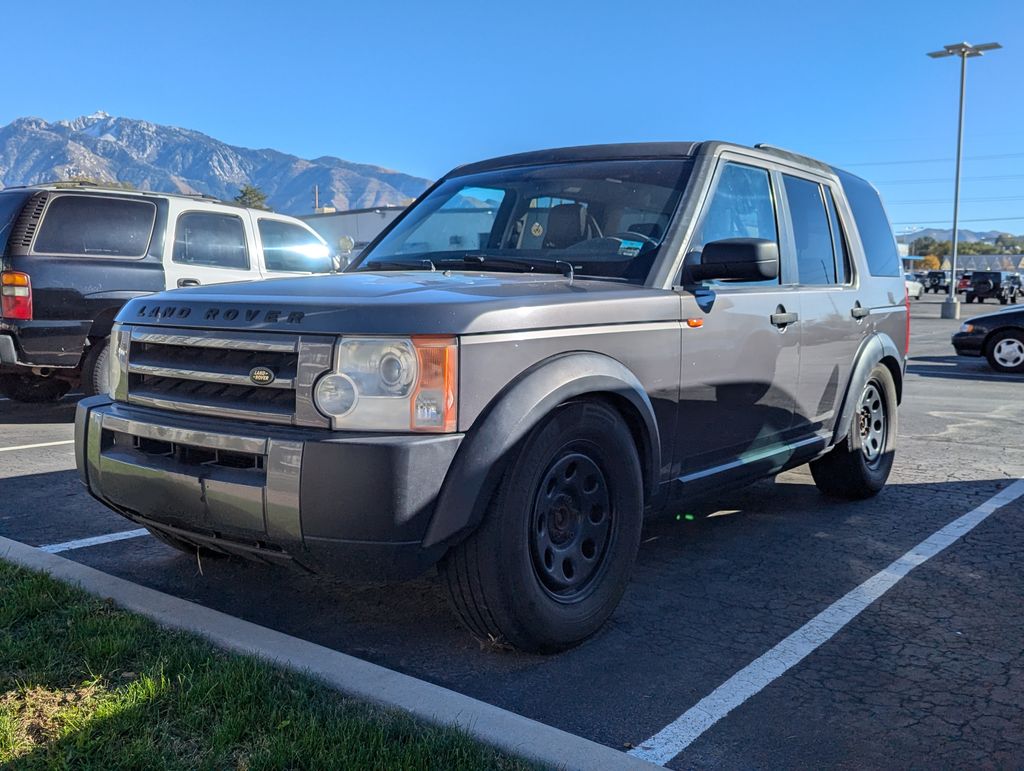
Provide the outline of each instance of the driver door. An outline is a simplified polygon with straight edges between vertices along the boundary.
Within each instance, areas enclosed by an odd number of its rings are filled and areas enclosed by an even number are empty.
[[[791,268],[782,259],[779,279],[766,281],[714,280],[681,294],[683,322],[681,383],[677,445],[684,483],[707,479],[723,473],[757,476],[770,472],[787,445],[794,420],[800,352],[800,298],[791,282]],[[746,237],[780,241],[773,174],[755,161],[724,157],[719,162],[709,195],[687,251],[687,261],[698,260],[703,244],[729,238]]]

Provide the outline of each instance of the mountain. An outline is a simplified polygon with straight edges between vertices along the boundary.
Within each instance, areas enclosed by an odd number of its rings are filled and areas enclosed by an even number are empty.
[[[77,177],[126,183],[143,190],[207,194],[226,201],[235,197],[242,185],[253,184],[267,194],[267,204],[276,211],[294,214],[312,213],[314,185],[319,185],[321,206],[333,206],[339,210],[401,204],[420,194],[430,181],[371,165],[359,164],[328,156],[307,160],[271,149],[247,149],[226,144],[199,132],[99,112],[71,120],[48,122],[38,118],[19,118],[0,129],[0,187],[48,182]]]
[[[898,243],[909,244],[918,238],[930,237],[938,241],[946,241],[952,239],[952,229],[944,229],[926,228],[898,235],[896,239]],[[978,232],[962,229],[958,230],[959,241],[966,242],[976,242],[980,241],[994,243],[998,235],[1013,235],[1002,231],[990,231]]]

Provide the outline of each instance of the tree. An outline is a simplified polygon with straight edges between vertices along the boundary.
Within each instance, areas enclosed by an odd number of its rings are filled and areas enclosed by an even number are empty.
[[[936,244],[935,239],[929,236],[924,236],[914,240],[910,245],[909,251],[911,255],[922,256],[932,254]]]
[[[234,201],[245,207],[265,210],[270,210],[266,203],[266,194],[256,186],[250,184],[242,185],[239,193],[234,199]]]
[[[938,257],[934,255],[925,255],[921,261],[923,269],[928,270],[937,270],[941,268],[941,263]]]

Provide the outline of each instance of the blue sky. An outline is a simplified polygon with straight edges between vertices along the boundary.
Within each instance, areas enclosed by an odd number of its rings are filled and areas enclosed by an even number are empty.
[[[1019,0],[844,2],[623,2],[571,1],[301,3],[249,2],[56,2],[46,4],[16,3],[4,8],[4,77],[0,82],[0,125],[25,114],[55,120],[97,111],[197,129],[234,145],[274,148],[306,157],[333,155],[434,178],[457,164],[499,154],[543,147],[600,142],[719,138],[745,143],[768,142],[820,157],[869,178],[881,189],[898,232],[912,225],[949,226],[959,69],[955,59],[930,60],[924,54],[954,41],[1001,42],[1006,48],[969,62],[962,227],[1024,233],[1024,6]]]

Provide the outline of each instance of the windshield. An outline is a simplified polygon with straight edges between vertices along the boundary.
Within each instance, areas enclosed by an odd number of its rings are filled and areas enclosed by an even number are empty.
[[[452,178],[441,184],[402,219],[374,248],[365,252],[353,270],[447,269],[535,271],[572,271],[576,274],[643,283],[653,264],[692,169],[692,161],[667,159],[582,162],[496,170]]]

